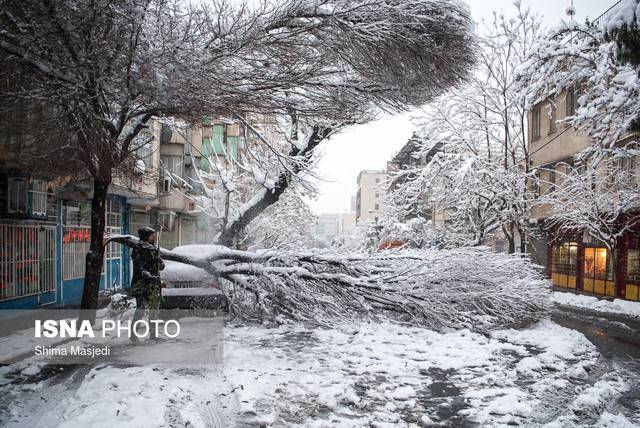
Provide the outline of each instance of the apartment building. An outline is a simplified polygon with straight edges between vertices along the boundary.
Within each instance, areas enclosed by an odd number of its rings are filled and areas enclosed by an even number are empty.
[[[313,231],[316,237],[320,238],[324,240],[329,243],[339,235],[340,231],[340,225],[341,215],[336,213],[324,213],[319,215],[316,222],[313,226]]]
[[[91,180],[74,175],[60,176],[50,175],[45,168],[27,168],[30,160],[24,149],[28,147],[23,130],[8,126],[1,129],[0,135],[7,150],[0,152],[0,308],[30,308],[78,305],[82,295],[86,254],[90,243]],[[211,161],[230,162],[241,152],[248,139],[257,138],[238,122],[221,116],[206,118],[200,123],[179,131],[153,119],[142,137],[148,141],[137,153],[138,160],[130,174],[116,174],[109,190],[106,212],[106,233],[135,234],[138,228],[149,225],[159,230],[160,244],[167,249],[186,244],[211,243],[220,229],[219,219],[199,212],[196,201],[201,200],[204,189],[196,178],[196,170],[212,173]],[[130,256],[128,247],[113,243],[107,245],[100,288],[104,290],[116,290],[130,283]],[[267,131],[268,138],[275,138],[273,125],[263,119],[261,124]],[[214,174],[208,174],[204,184],[213,188],[216,184]],[[260,118],[251,118],[257,123]]]
[[[192,123],[181,128],[162,126],[160,137],[160,150],[161,170],[159,186],[159,205],[157,211],[149,216],[141,211],[135,218],[155,223],[162,232],[161,237],[163,247],[168,248],[189,244],[205,244],[214,242],[222,226],[220,214],[224,212],[224,201],[211,191],[220,187],[220,175],[218,169],[239,168],[234,162],[241,156],[247,145],[251,145],[261,138],[275,143],[280,137],[272,117],[256,114],[249,114],[241,120],[235,117],[217,116],[206,117],[199,123]]]
[[[602,296],[639,300],[640,278],[640,229],[623,237],[617,249],[617,266],[613,265],[613,258],[607,248],[584,231],[571,234],[561,234],[549,229],[546,222],[550,207],[543,205],[535,205],[531,213],[530,223],[534,233],[530,233],[530,245],[533,261],[545,266],[555,287]],[[529,133],[528,140],[531,168],[538,173],[539,185],[534,184],[532,189],[538,196],[563,190],[561,176],[575,166],[574,155],[590,147],[593,143],[586,132],[577,132],[574,128],[556,121],[575,114],[579,93],[576,88],[559,94],[553,102],[547,100],[537,104],[528,114]],[[632,159],[624,164],[630,177],[638,177],[638,161]],[[611,168],[611,162],[603,162],[597,169]]]
[[[92,188],[90,180],[76,175],[55,173],[42,166],[34,165],[28,156],[29,136],[24,134],[25,129],[7,128],[0,135],[4,149],[0,154],[0,309],[20,309],[78,305],[81,299],[85,272],[85,258],[89,248],[90,238],[91,208],[90,204]],[[158,205],[157,175],[159,168],[159,140],[152,137],[143,149],[144,159],[135,166],[135,170],[125,176],[116,175],[109,188],[106,210],[106,233],[125,234],[132,232],[129,220],[134,209],[149,212]],[[106,246],[100,290],[114,290],[128,285],[130,280],[129,248],[113,243]],[[160,131],[152,126],[149,130],[150,135]],[[10,139],[15,139],[21,143],[12,147]]]
[[[419,137],[414,134],[398,152],[387,164],[387,172],[388,192],[392,192],[404,183],[400,180],[409,180],[412,178],[406,176],[400,179],[393,178],[397,172],[408,169],[425,167],[442,148],[444,144],[440,143],[435,143],[431,149],[423,153],[421,142]],[[419,216],[427,220],[433,221],[435,226],[436,219],[443,226],[446,217],[443,210],[436,210],[425,200],[415,203],[411,210],[412,214],[408,215],[404,220]]]
[[[356,208],[356,224],[375,223],[381,218],[384,211],[384,200],[386,193],[387,183],[386,185],[387,175],[384,170],[363,170],[358,174],[357,181]]]

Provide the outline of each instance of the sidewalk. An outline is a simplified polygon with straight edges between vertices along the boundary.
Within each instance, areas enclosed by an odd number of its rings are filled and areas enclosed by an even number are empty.
[[[613,301],[601,300],[591,296],[586,296],[570,293],[554,292],[552,299],[556,306],[550,318],[561,325],[581,332],[593,343],[598,347],[599,351],[605,355],[618,355],[622,353],[640,360],[640,317],[636,314],[640,307],[640,303],[624,301],[617,299]]]
[[[585,295],[568,292],[553,291],[551,300],[558,305],[584,309],[605,314],[623,315],[630,318],[640,319],[640,302],[636,302],[620,299],[609,300],[605,299],[600,299],[594,296]]]

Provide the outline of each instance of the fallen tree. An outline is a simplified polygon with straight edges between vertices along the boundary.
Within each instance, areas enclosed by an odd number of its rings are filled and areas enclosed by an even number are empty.
[[[547,288],[539,270],[523,258],[488,252],[482,249],[390,251],[368,255],[363,254],[349,255],[336,252],[316,253],[269,251],[246,252],[215,245],[192,245],[172,251],[161,249],[161,255],[164,259],[199,267],[218,279],[228,300],[231,314],[242,321],[267,322],[299,321],[316,325],[331,325],[358,317],[373,320],[387,318],[440,330],[448,328],[466,328],[476,331],[484,331],[497,327],[521,327],[538,320],[546,310]],[[136,237],[118,236],[109,239],[129,245],[135,245]]]

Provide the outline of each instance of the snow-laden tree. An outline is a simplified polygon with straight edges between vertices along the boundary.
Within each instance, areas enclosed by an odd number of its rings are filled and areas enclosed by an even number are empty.
[[[239,246],[250,250],[265,249],[300,250],[313,247],[315,242],[312,232],[312,227],[317,218],[299,192],[290,187],[275,204],[270,206],[245,228],[239,240]]]
[[[431,249],[361,253],[330,250],[322,252],[286,251],[240,251],[221,246],[182,246],[174,251],[160,250],[164,259],[192,265],[203,269],[219,280],[229,303],[230,313],[242,321],[275,322],[297,321],[317,325],[332,326],[342,322],[350,323],[360,318],[378,320],[386,318],[405,323],[424,326],[434,329],[463,328],[485,332],[497,327],[521,327],[540,319],[547,310],[548,287],[539,270],[526,259],[505,254],[496,254],[480,249],[435,250]],[[134,237],[114,237],[119,243],[136,241]]]
[[[582,158],[588,158],[597,163],[613,154],[609,152],[623,142],[629,144],[629,138],[636,140],[628,133],[638,130],[638,120],[640,113],[640,64],[632,50],[634,45],[637,49],[638,29],[638,0],[623,0],[597,22],[580,24],[572,20],[558,25],[541,39],[518,70],[522,80],[522,86],[528,92],[527,108],[547,99],[552,99],[565,91],[575,94],[576,112],[562,120],[578,131],[590,135],[593,143],[592,148],[583,154]],[[635,38],[636,44],[630,44]]]
[[[522,221],[522,216],[528,211],[530,195],[522,190],[526,188],[526,176],[517,166],[507,170],[483,157],[465,153],[452,153],[442,152],[436,154],[428,164],[420,170],[405,188],[401,188],[390,196],[390,201],[397,203],[402,198],[407,198],[412,205],[415,198],[426,198],[425,203],[436,212],[445,212],[446,222],[443,229],[445,243],[450,246],[479,245],[485,244],[489,238],[508,224]]]
[[[398,221],[386,216],[380,223],[382,227],[378,233],[378,241],[376,250],[384,250],[396,248],[415,248],[413,249],[430,248],[436,246],[438,242],[438,236],[433,227],[431,220],[427,220],[422,217],[417,217],[411,218],[405,221]]]
[[[550,233],[560,236],[564,234],[580,235],[586,233],[597,242],[605,246],[608,250],[612,266],[617,266],[617,250],[620,240],[627,234],[635,231],[640,224],[640,216],[636,213],[640,205],[640,179],[635,165],[627,155],[608,159],[597,167],[594,163],[578,168],[567,165],[563,171],[554,170],[556,178],[552,188],[536,201],[547,213],[546,226]],[[613,268],[614,282],[617,271]]]
[[[252,197],[220,236],[220,242],[227,245],[262,211],[276,202],[292,180],[304,167],[315,147],[341,127],[370,119],[375,107],[398,110],[423,104],[446,89],[465,80],[475,56],[468,9],[456,0],[381,0],[291,0],[238,3],[219,0],[204,2],[145,0],[38,0],[22,2],[0,0],[0,55],[4,82],[0,96],[5,109],[21,99],[46,105],[53,126],[66,130],[70,136],[64,143],[79,176],[91,177],[93,186],[90,251],[87,256],[82,308],[96,308],[104,252],[105,202],[114,175],[135,165],[136,151],[147,142],[141,134],[152,118],[172,116],[197,120],[206,114],[256,112],[281,115],[289,120],[290,164],[274,181]],[[62,148],[45,141],[40,151],[57,151]],[[16,73],[28,77],[14,85]]]
[[[412,167],[399,171],[393,179],[401,184],[389,196],[390,214],[398,216],[415,214],[427,206],[446,215],[447,240],[454,245],[479,245],[498,232],[507,239],[509,252],[515,252],[516,236],[520,236],[521,249],[526,238],[527,226],[531,196],[527,190],[528,158],[526,139],[526,121],[525,98],[518,83],[516,71],[540,36],[540,19],[516,3],[516,13],[513,18],[495,14],[492,21],[481,26],[479,41],[479,64],[471,83],[462,89],[448,94],[430,105],[416,121],[422,141],[416,156],[434,156],[425,166]]]

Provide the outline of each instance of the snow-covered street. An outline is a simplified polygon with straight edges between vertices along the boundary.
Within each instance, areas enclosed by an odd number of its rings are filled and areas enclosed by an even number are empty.
[[[640,0],[493,0],[0,0],[0,428],[289,428],[396,428],[459,427],[640,428]]]
[[[512,425],[583,426],[634,426],[640,422],[638,407],[638,373],[629,360],[604,358],[581,333],[560,326],[549,320],[545,320],[526,330],[499,330],[487,336],[465,330],[442,333],[387,323],[375,324],[365,323],[333,329],[309,329],[292,326],[275,328],[226,326],[224,364],[220,366],[180,367],[42,366],[25,361],[2,368],[2,425],[15,427],[158,426],[278,426],[343,427]]]

